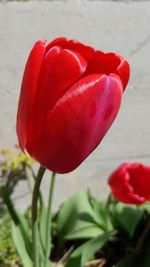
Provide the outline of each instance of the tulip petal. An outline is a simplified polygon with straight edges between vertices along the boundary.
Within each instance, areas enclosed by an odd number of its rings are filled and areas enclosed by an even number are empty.
[[[95,55],[93,59],[89,65],[87,69],[86,74],[99,73],[109,75],[111,73],[116,73],[116,70],[118,66],[120,63],[120,59],[116,54],[112,53],[104,53],[101,51],[96,51]]]
[[[92,47],[84,45],[81,43],[75,40],[70,40],[69,45],[71,50],[72,49],[74,51],[76,51],[80,53],[86,60],[89,64],[93,58],[95,54],[95,50]]]
[[[60,173],[65,173],[73,170],[93,151],[100,142],[112,124],[119,110],[122,96],[122,85],[119,77],[116,75],[105,76],[107,75],[92,74],[82,79],[72,86],[60,100],[56,104],[54,108],[50,112],[46,122],[43,126],[37,147],[38,148],[35,154],[38,161],[44,166],[53,171]]]
[[[133,205],[138,204],[136,205],[144,203],[147,199],[145,197],[137,195],[138,194],[134,194],[129,192],[125,194],[123,188],[124,190],[123,186],[120,190],[118,188],[118,190],[113,188],[112,190],[112,194],[116,197],[115,198],[121,202],[128,204],[135,204]]]
[[[22,147],[23,151],[26,145],[27,133],[27,129],[28,123],[32,110],[35,96],[37,88],[37,82],[42,62],[45,50],[45,41],[38,41],[34,46],[29,56],[25,69],[22,83],[21,90],[17,115],[17,132],[21,149]]]
[[[62,38],[58,38],[52,41],[51,43],[47,45],[46,52],[52,47],[57,45],[58,46],[59,46],[64,49],[69,49],[79,53],[84,57],[87,62],[90,62],[93,58],[95,54],[95,52],[94,48],[91,47],[83,44],[79,42],[76,40],[70,40],[64,37],[60,37]]]
[[[38,85],[36,96],[36,98],[35,102],[37,102],[38,106],[41,99],[44,96],[46,88],[46,84],[47,84],[50,73],[52,70],[53,64],[54,64],[57,57],[60,53],[62,48],[55,46],[51,48],[43,59],[42,66],[41,64],[41,69],[39,74]],[[35,108],[36,109],[37,105]]]
[[[131,185],[134,191],[134,193],[140,196],[150,199],[150,167],[144,166],[141,164],[134,164],[133,163],[132,168],[128,168],[128,171],[130,175],[130,179],[129,182]]]
[[[49,51],[43,59],[40,70],[38,78],[37,87],[36,93],[34,99],[34,103],[33,107],[32,112],[30,115],[30,119],[28,123],[28,128],[27,133],[28,139],[27,137],[26,149],[30,151],[30,155],[34,149],[34,145],[36,142],[36,138],[38,135],[39,130],[40,132],[40,127],[44,118],[44,110],[43,106],[45,106],[44,99],[44,95],[46,94],[45,89],[46,91],[46,86],[48,79],[50,73],[58,55],[60,54],[61,48],[56,46],[53,46]],[[35,133],[34,128],[35,130],[36,128],[36,136]]]
[[[109,75],[111,73],[115,73],[119,75],[122,82],[123,88],[124,91],[126,87],[129,79],[130,72],[130,68],[128,62],[122,58],[122,57],[117,54],[113,53],[105,53],[101,51],[96,51],[95,55],[93,58],[93,59],[88,66],[88,67],[84,75],[86,75],[94,73],[100,73]]]
[[[45,113],[51,109],[52,109],[55,104],[62,95],[67,91],[70,86],[78,80],[85,71],[87,66],[87,62],[85,60],[81,55],[76,52],[67,49],[63,49],[59,54],[51,70],[47,83],[45,90],[46,93],[44,97],[44,106],[43,108]]]
[[[122,59],[121,64],[118,66],[117,71],[117,72],[121,79],[123,85],[123,89],[124,91],[126,87],[129,79],[130,73],[130,67],[127,61]]]
[[[51,47],[55,46],[59,46],[63,48],[64,48],[64,44],[65,46],[67,42],[68,44],[69,39],[65,37],[59,37],[55,39],[47,45],[46,50],[46,54],[47,52]]]

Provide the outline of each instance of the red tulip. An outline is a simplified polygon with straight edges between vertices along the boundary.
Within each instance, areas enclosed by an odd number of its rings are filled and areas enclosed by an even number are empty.
[[[108,182],[111,188],[112,192],[112,193],[116,199],[124,203],[133,204],[140,204],[150,200],[150,167],[142,164],[140,163],[126,163],[122,165],[109,177],[109,178]]]
[[[90,47],[73,40],[69,40],[65,38],[59,38],[48,44],[44,41],[38,41],[34,46],[29,56],[26,66],[23,78],[17,116],[17,132],[20,145],[23,151],[27,151],[30,156],[36,159],[43,166],[53,171],[60,173],[65,173],[74,170],[98,145],[112,124],[119,110],[123,91],[127,84],[129,77],[129,66],[128,62],[118,55],[113,53],[105,53],[97,51]]]

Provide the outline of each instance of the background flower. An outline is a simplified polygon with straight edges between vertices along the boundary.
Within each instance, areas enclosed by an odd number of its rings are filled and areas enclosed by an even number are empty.
[[[145,165],[141,163],[124,163],[124,164],[120,166],[117,170],[115,170],[109,178],[108,183],[111,187],[112,193],[116,199],[124,203],[133,204],[140,204],[150,200],[150,167]]]

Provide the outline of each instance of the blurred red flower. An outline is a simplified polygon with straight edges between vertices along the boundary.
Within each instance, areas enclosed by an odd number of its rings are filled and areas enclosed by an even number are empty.
[[[150,167],[140,163],[124,163],[124,164],[120,166],[117,170],[115,170],[109,178],[108,183],[111,187],[112,193],[116,199],[124,203],[133,204],[140,204],[150,200]]]

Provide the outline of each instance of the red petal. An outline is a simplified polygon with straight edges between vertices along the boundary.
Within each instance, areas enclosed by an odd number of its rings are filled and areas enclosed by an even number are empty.
[[[138,195],[142,197],[144,197],[150,199],[150,167],[144,166],[143,164],[137,163],[133,163],[135,164],[130,165],[130,169],[129,167],[128,170],[130,177],[129,183],[130,183],[133,189],[133,192]]]
[[[112,53],[104,53],[101,51],[96,51],[95,55],[93,59],[89,65],[87,69],[86,74],[99,73],[109,75],[111,73],[116,73],[117,68],[120,63],[120,59],[116,54]]]
[[[92,59],[95,53],[95,51],[92,47],[85,45],[81,43],[76,40],[70,40],[66,38],[62,37],[60,38],[58,38],[53,41],[49,44],[47,45],[46,52],[53,46],[57,45],[58,46],[59,46],[64,49],[69,49],[75,51],[79,53],[84,57],[87,62],[90,62]]]
[[[38,41],[34,46],[29,56],[25,69],[22,83],[20,96],[18,109],[17,118],[17,132],[20,145],[22,149],[24,149],[26,145],[27,131],[28,122],[30,117],[33,106],[34,99],[36,92],[37,86],[37,82],[40,69],[42,63],[43,57],[45,50],[45,41]]]
[[[45,113],[51,109],[52,109],[55,104],[58,100],[68,89],[72,84],[76,82],[85,71],[86,67],[87,67],[87,63],[83,57],[79,54],[73,51],[66,49],[65,49],[61,51],[52,67],[45,89],[46,95],[45,93],[43,104],[44,102],[44,106],[43,108]]]
[[[94,73],[98,73],[105,74],[109,75],[111,73],[115,73],[119,75],[122,82],[123,87],[123,91],[127,85],[129,79],[130,73],[130,68],[128,62],[123,59],[120,55],[113,53],[104,53],[101,51],[96,51],[95,55],[93,59],[90,64],[89,64],[85,74],[83,75],[86,75]]]
[[[54,46],[60,46],[61,48],[65,48],[63,47],[67,44],[65,43],[68,43],[69,39],[64,37],[60,37],[55,39],[47,45],[46,50],[46,52],[47,54],[48,50]]]
[[[56,46],[53,46],[48,52],[44,58],[42,63],[41,68],[39,75],[38,83],[37,87],[38,86],[36,95],[36,99],[35,99],[37,106],[35,104],[35,108],[37,112],[36,106],[38,109],[41,98],[43,98],[46,92],[45,93],[46,87],[46,85],[48,81],[48,79],[52,70],[53,65],[55,62],[57,57],[61,51],[61,48]]]
[[[106,75],[90,75],[77,82],[67,92],[57,103],[53,110],[50,112],[49,116],[42,129],[38,144],[38,149],[36,153],[36,159],[44,166],[53,171],[60,173],[65,173],[73,170],[93,151],[100,142],[112,124],[119,110],[122,96],[122,86],[120,80],[116,75],[104,76]]]
[[[141,204],[147,201],[147,199],[141,196],[131,193],[126,193],[125,194],[124,189],[122,186],[120,189],[112,188],[112,192],[114,196],[117,200],[127,204],[135,204],[133,205],[138,204],[136,205]]]
[[[130,67],[127,61],[126,60],[122,60],[121,64],[118,66],[117,71],[117,72],[121,79],[123,85],[123,89],[124,91],[126,87],[129,79],[130,73]]]
[[[75,40],[71,40],[70,39],[69,44],[70,49],[71,49],[78,52],[85,58],[88,63],[92,60],[95,54],[95,49],[89,46],[83,44]]]
[[[56,59],[59,54],[61,50],[61,48],[54,46],[49,51],[43,59],[38,79],[37,88],[35,96],[33,108],[29,123],[28,124],[28,130],[27,134],[28,138],[27,139],[26,148],[29,154],[33,156],[34,151],[34,147],[36,143],[36,140],[40,130],[40,128],[44,119],[44,108],[43,108],[45,105],[44,100],[44,96],[46,93],[45,91],[47,82],[54,63],[55,63]],[[34,130],[34,129],[36,129],[36,135]]]

